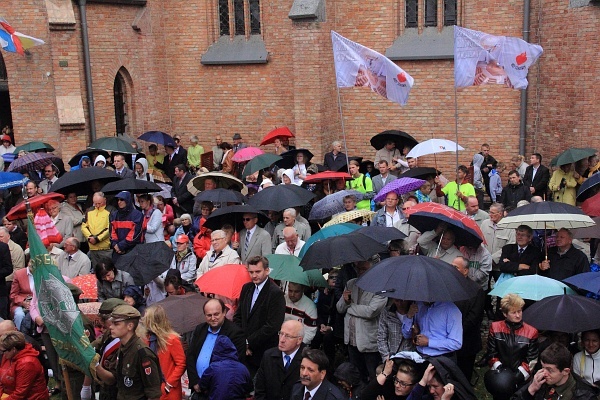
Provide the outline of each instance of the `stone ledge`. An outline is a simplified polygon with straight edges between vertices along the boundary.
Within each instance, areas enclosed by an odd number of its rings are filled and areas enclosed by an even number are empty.
[[[422,34],[418,35],[418,29],[414,28],[410,28],[406,29],[404,34],[396,39],[392,46],[387,49],[385,55],[392,60],[420,60],[443,59],[454,59],[454,31],[453,27],[445,27],[440,34],[436,28],[425,28]]]
[[[233,40],[228,36],[222,36],[213,44],[212,44],[202,56],[201,60],[201,64],[206,65],[247,64],[263,64],[268,62],[268,54],[265,44],[260,35],[252,35],[248,40],[243,36],[236,36]]]

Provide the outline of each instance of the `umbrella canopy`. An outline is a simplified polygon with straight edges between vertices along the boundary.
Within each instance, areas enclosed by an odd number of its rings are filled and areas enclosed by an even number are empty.
[[[47,194],[40,194],[35,196],[28,199],[29,202],[34,215],[40,207],[41,207],[50,200],[56,200],[60,202],[65,199],[64,195],[57,193],[52,192]],[[26,202],[24,201],[14,206],[6,216],[7,219],[12,221],[13,220],[23,219],[27,218]]]
[[[213,212],[206,220],[203,226],[209,229],[214,230],[220,229],[225,224],[231,224],[237,232],[243,229],[243,215],[247,213],[255,213],[258,217],[258,226],[264,226],[269,220],[268,216],[250,205],[234,205],[232,206],[227,206]]]
[[[300,259],[293,255],[271,254],[265,256],[269,261],[269,267],[271,271],[269,277],[276,280],[281,280],[301,284],[308,287],[327,287],[328,285],[322,274],[317,270],[304,271],[300,265]]]
[[[384,244],[392,240],[401,240],[407,237],[404,233],[393,227],[377,226],[365,226],[367,227],[362,227],[355,231],[360,234]]]
[[[38,150],[46,150],[50,152],[54,151],[55,149],[54,147],[47,143],[39,141],[32,141],[20,146],[16,147],[14,151],[13,152],[15,155],[22,151],[28,152],[34,152]]]
[[[232,161],[240,163],[241,162],[243,162],[251,160],[257,156],[264,154],[264,151],[256,147],[247,147],[237,151],[234,155],[232,159]]]
[[[132,277],[136,285],[143,286],[151,281],[169,268],[174,255],[173,250],[164,242],[138,244],[129,252],[120,256],[117,260],[115,266],[120,270],[128,272]]]
[[[217,188],[233,189],[235,190],[242,191],[245,187],[242,181],[229,174],[220,172],[208,172],[197,176],[190,180],[187,186],[189,192],[193,195],[197,195],[200,191],[204,191],[204,183],[207,178],[211,178],[216,182]]]
[[[581,239],[590,238],[600,238],[600,217],[595,217],[591,219],[597,224],[593,226],[586,228],[578,228],[571,231],[573,238]]]
[[[243,170],[242,179],[254,173],[263,169],[268,168],[278,161],[282,160],[282,157],[277,155],[268,153],[264,153],[257,156],[251,159],[245,166]]]
[[[550,330],[559,332],[576,333],[600,328],[600,302],[578,295],[568,295],[565,294],[547,297],[535,303],[526,309],[523,314],[524,321],[530,324],[539,330]]]
[[[301,187],[294,185],[275,185],[277,186],[268,187],[257,193],[248,200],[248,203],[258,209],[265,210],[280,211],[291,207],[304,206],[315,197],[315,194]]]
[[[96,149],[103,150],[111,152],[115,152],[129,154],[138,154],[137,150],[132,147],[131,144],[124,140],[117,137],[103,137],[92,142],[88,147],[92,149]]]
[[[16,158],[10,165],[7,170],[7,172],[23,172],[41,170],[45,167],[53,163],[61,162],[59,158],[52,154],[46,153],[28,153],[22,157]]]
[[[417,168],[410,169],[399,176],[401,178],[403,177],[419,179],[426,179],[432,176],[434,177],[442,173],[440,171],[434,168],[428,167],[415,167]]]
[[[188,293],[181,295],[169,296],[155,304],[162,306],[174,330],[179,334],[183,334],[194,330],[197,325],[207,321],[204,315],[204,305],[209,299],[198,293]]]
[[[450,140],[444,139],[430,139],[416,145],[406,156],[415,158],[431,154],[436,154],[446,152],[455,152],[460,150],[464,150],[464,148],[456,143]]]
[[[323,225],[325,227],[341,223],[349,222],[357,219],[362,218],[363,222],[367,222],[371,220],[376,213],[369,210],[361,209],[357,209],[355,210],[349,211],[338,214],[333,217],[330,221]]]
[[[511,293],[517,294],[523,298],[537,301],[550,296],[565,294],[576,294],[573,290],[566,285],[559,281],[538,275],[527,275],[508,279],[496,285],[494,289],[488,295],[502,297]]]
[[[332,237],[341,235],[355,231],[362,228],[360,225],[349,223],[342,223],[326,227],[321,229],[309,237],[306,241],[299,254],[299,258],[303,258],[310,246],[316,242]]]
[[[534,229],[559,229],[563,228],[570,229],[594,226],[595,222],[576,207],[564,203],[544,201],[546,202],[532,203],[525,206],[516,208],[498,223],[499,227],[511,229],[515,229],[520,225],[527,225]]]
[[[202,192],[195,196],[194,200],[197,202],[208,201],[214,203],[237,203],[241,204],[245,201],[244,196],[239,192],[231,190],[220,188],[210,190],[206,190]]]
[[[379,150],[385,146],[386,142],[390,141],[394,141],[397,149],[402,150],[404,146],[408,146],[413,147],[418,144],[417,140],[407,133],[399,130],[386,130],[374,136],[370,139],[371,146],[378,150]]]
[[[80,160],[83,156],[87,156],[91,158],[93,154],[103,155],[105,158],[109,158],[109,153],[107,151],[96,149],[87,148],[78,152],[78,153],[69,160],[68,164],[72,167],[76,166],[78,165]],[[95,160],[92,160],[92,164],[93,162]]]
[[[576,196],[577,201],[582,202],[595,195],[600,192],[600,172],[592,175],[587,179],[586,179],[577,192],[577,198]]]
[[[415,190],[419,189],[427,181],[420,179],[410,178],[403,177],[394,180],[387,184],[382,188],[374,199],[375,202],[379,202],[384,201],[388,193],[393,192],[400,196]]]
[[[289,138],[294,137],[293,132],[286,126],[280,127],[273,130],[266,135],[260,142],[259,146],[267,145],[275,142],[275,139],[280,138]]]
[[[173,182],[172,181],[165,173],[160,170],[151,168],[149,168],[147,172],[151,175],[156,183],[165,183],[170,184]]]
[[[97,283],[97,278],[95,274],[85,274],[87,275],[82,275],[72,278],[71,282],[76,286],[80,288],[83,293],[80,295],[80,299],[86,299],[94,301],[98,300]]]
[[[474,220],[473,220],[466,215],[450,207],[441,204],[430,202],[417,204],[409,209],[409,214],[408,223],[421,232],[435,230],[438,225],[443,222],[448,224],[448,229],[452,230],[455,235],[455,245],[460,246],[465,245],[473,247],[478,247],[483,241],[484,236],[481,230]]]
[[[353,179],[349,173],[343,172],[327,171],[323,171],[325,172],[320,172],[316,174],[310,175],[302,182],[305,183],[317,183],[326,181],[331,180],[338,180],[342,179],[348,181]]]
[[[116,194],[122,191],[128,191],[133,194],[149,193],[154,192],[159,192],[163,190],[159,185],[153,182],[148,181],[144,180],[140,180],[133,178],[127,178],[121,179],[109,183],[104,186],[101,191],[106,194]]]
[[[595,154],[598,150],[591,148],[569,148],[561,153],[552,160],[554,162],[550,165],[555,165],[560,166],[574,163],[583,159],[586,159],[591,156]]]
[[[595,294],[600,295],[600,272],[587,272],[575,275],[563,280],[563,282],[574,286],[578,288]]]
[[[471,284],[464,276],[457,271],[455,267],[441,260],[421,255],[406,255],[386,259],[370,268],[365,274],[358,279],[357,285],[366,291],[397,299],[428,302],[445,301],[451,302],[470,299],[476,295],[476,286]]]
[[[283,168],[292,168],[296,163],[296,157],[298,153],[303,153],[305,156],[305,162],[309,162],[313,157],[313,153],[306,149],[293,149],[285,152],[281,154],[282,160],[275,163],[278,167]]]
[[[582,203],[581,208],[584,213],[592,217],[596,217],[600,216],[600,193],[589,198]]]
[[[176,145],[174,140],[172,136],[164,132],[160,131],[148,131],[139,136],[138,139],[148,142],[154,143],[162,145],[167,145],[175,147]]]
[[[67,195],[73,192],[80,196],[93,194],[94,190],[92,187],[95,181],[101,182],[102,186],[110,182],[116,181],[121,179],[113,170],[97,167],[91,167],[87,168],[83,168],[73,171],[68,172],[59,178],[51,187],[51,191],[60,193]]]
[[[0,190],[3,190],[15,187],[19,187],[24,185],[30,180],[20,173],[14,172],[0,172]]]
[[[343,201],[344,197],[352,195],[356,197],[357,202],[363,199],[364,194],[355,190],[342,190],[326,196],[322,199],[316,202],[311,209],[309,216],[309,220],[313,220],[324,219],[334,215],[345,211]]]
[[[346,234],[332,237],[313,243],[303,257],[300,264],[305,270],[326,268],[330,268],[347,263],[366,260],[376,254],[386,250],[386,245],[357,233],[354,232]]]
[[[234,264],[229,264],[210,269],[195,281],[196,286],[204,293],[209,293],[226,297],[232,299],[239,299],[243,285],[251,281],[246,265]]]

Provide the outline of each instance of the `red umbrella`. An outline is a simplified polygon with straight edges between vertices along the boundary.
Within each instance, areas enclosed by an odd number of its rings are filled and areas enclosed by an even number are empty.
[[[583,202],[581,206],[582,207],[582,211],[587,215],[592,217],[596,217],[600,216],[600,193],[591,197]]]
[[[50,192],[52,193],[38,195],[29,198],[29,202],[31,206],[34,215],[40,207],[50,200],[54,200],[61,201],[65,198],[63,194],[54,192]],[[15,220],[27,218],[26,203],[24,201],[13,207],[10,211],[5,217],[9,220]]]
[[[325,181],[330,180],[334,180],[343,179],[347,181],[352,179],[350,174],[343,172],[325,171],[316,174],[310,175],[304,180],[304,183],[316,183]]]
[[[232,299],[238,299],[240,295],[242,286],[246,283],[251,282],[250,277],[246,266],[238,264],[230,264],[219,267],[216,267],[205,273],[194,282],[198,286],[201,292],[217,294]]]
[[[89,274],[85,275],[81,275],[71,279],[72,284],[73,284],[81,289],[83,293],[80,295],[80,299],[89,299],[95,302],[98,298],[97,285],[97,279],[95,274]]]
[[[241,149],[236,152],[232,159],[235,162],[243,162],[252,160],[256,156],[264,154],[264,151],[256,147],[247,147],[242,149]]]
[[[260,144],[259,145],[261,146],[269,144],[274,143],[275,139],[278,138],[286,138],[295,137],[295,136],[291,131],[289,128],[284,126],[284,127],[277,128],[268,133],[262,140]]]

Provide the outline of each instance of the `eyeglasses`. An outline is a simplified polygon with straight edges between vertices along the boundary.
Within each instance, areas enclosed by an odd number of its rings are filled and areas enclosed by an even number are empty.
[[[402,207],[401,210],[404,211],[408,210],[411,208],[409,207]]]
[[[402,387],[407,387],[414,386],[414,383],[406,383],[399,380],[398,380],[395,376],[393,380],[394,384],[397,384]]]
[[[120,198],[118,198],[117,201],[121,201],[125,202],[127,200]]]
[[[43,172],[47,173],[51,173],[54,171],[52,170],[46,170]]]
[[[279,337],[284,337],[284,338],[289,340],[290,339],[296,339],[300,337],[301,336],[293,336],[283,332],[279,331],[278,334]]]
[[[221,238],[217,238],[211,239],[211,242],[217,242],[217,241],[225,239],[225,237],[219,237]]]
[[[251,218],[243,218],[243,221],[247,222],[250,221],[251,221],[256,218],[253,217]]]
[[[187,244],[187,242],[176,242],[177,245],[183,245]]]

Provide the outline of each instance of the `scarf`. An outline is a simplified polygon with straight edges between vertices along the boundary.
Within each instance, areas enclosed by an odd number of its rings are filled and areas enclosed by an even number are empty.
[[[177,251],[176,254],[176,259],[177,263],[181,262],[182,259],[189,253],[189,249],[187,247],[185,250],[181,251]]]

